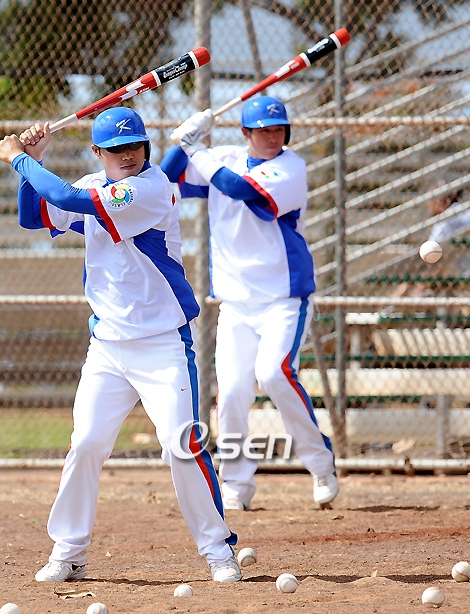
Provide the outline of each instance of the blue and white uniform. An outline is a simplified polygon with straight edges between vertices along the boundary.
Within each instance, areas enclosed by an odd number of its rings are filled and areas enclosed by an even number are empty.
[[[197,425],[185,430],[174,446],[169,444],[182,425],[198,421],[198,382],[193,321],[200,311],[182,265],[178,213],[170,184],[160,169],[146,162],[140,174],[115,182],[107,179],[104,171],[85,176],[72,186],[48,171],[25,153],[14,158],[12,165],[22,177],[19,193],[19,217],[21,225],[31,229],[48,228],[53,236],[71,229],[84,234],[86,251],[84,273],[85,293],[94,315],[90,318],[91,339],[73,409],[74,425],[70,450],[65,460],[58,494],[50,514],[48,532],[54,543],[50,561],[68,561],[78,566],[85,565],[94,523],[101,467],[111,453],[121,426],[139,399],[156,429],[164,460],[170,467],[180,508],[201,554],[210,562],[225,561],[232,556],[236,537],[225,524],[220,489],[210,456],[201,446]],[[175,450],[184,450],[186,459],[174,454]]]
[[[315,289],[313,260],[303,235],[303,218],[306,207],[307,183],[305,162],[285,146],[274,159],[264,160],[250,158],[247,147],[224,146],[196,151],[189,159],[180,147],[170,150],[161,163],[161,168],[173,182],[178,182],[182,197],[207,197],[209,210],[211,295],[221,300],[216,343],[216,369],[218,384],[218,436],[241,432],[243,441],[248,435],[248,414],[255,397],[255,383],[270,397],[282,416],[287,433],[292,435],[295,453],[314,477],[321,478],[335,473],[334,458],[330,441],[319,431],[310,398],[298,380],[299,350],[307,335],[313,312],[312,296]],[[235,498],[248,508],[256,487],[254,476],[257,462],[242,454],[236,459],[221,461],[220,470],[224,500]]]
[[[306,204],[306,172],[303,160],[287,148],[277,158],[247,167],[248,153],[246,148],[233,146],[211,149],[211,157],[226,168],[245,179],[254,191],[254,199],[245,201],[232,198],[210,183],[207,190],[209,212],[211,271],[211,296],[227,301],[258,303],[266,303],[276,298],[308,296],[314,291],[313,264],[304,239],[302,218]],[[193,194],[192,185],[203,187],[205,182],[196,169],[199,152],[191,158],[180,185],[182,195]]]

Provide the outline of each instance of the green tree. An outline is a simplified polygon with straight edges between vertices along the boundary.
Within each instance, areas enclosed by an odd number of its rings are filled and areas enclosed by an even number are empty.
[[[185,4],[179,0],[166,0],[144,4],[135,0],[52,0],[32,0],[28,3],[13,0],[0,13],[0,64],[3,68],[0,78],[0,106],[4,119],[26,116],[40,109],[50,111],[56,107],[60,94],[69,95],[66,76],[72,74],[101,75],[104,80],[103,91],[109,91],[122,86],[163,62],[168,61],[169,26],[171,19],[180,17]]]

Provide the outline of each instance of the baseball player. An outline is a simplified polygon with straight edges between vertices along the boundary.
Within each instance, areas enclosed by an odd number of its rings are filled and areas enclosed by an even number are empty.
[[[50,513],[47,530],[54,544],[49,561],[35,576],[40,583],[84,579],[87,554],[94,524],[100,474],[103,464],[110,455],[121,426],[139,398],[153,424],[162,447],[162,457],[170,467],[179,505],[201,555],[205,556],[215,581],[232,582],[242,579],[232,548],[237,538],[225,524],[220,489],[210,456],[201,446],[198,428],[198,382],[193,321],[200,310],[182,267],[178,213],[170,183],[159,167],[150,164],[150,143],[141,117],[131,109],[120,107],[102,112],[93,123],[91,148],[105,170],[87,175],[71,185],[42,167],[41,160],[51,140],[50,125],[36,124],[19,136],[7,136],[0,143],[0,159],[10,164],[21,176],[19,191],[19,219],[22,226],[29,229],[48,228],[53,236],[71,230],[84,234],[86,249],[84,277],[85,294],[93,313],[90,319],[91,338],[73,409],[74,425],[69,452],[66,457],[58,493]]]
[[[285,107],[280,100],[265,95],[247,102],[242,111],[241,128],[247,146],[224,146],[207,149],[201,140],[211,132],[214,118],[210,109],[196,114],[175,130],[181,146],[170,149],[160,165],[172,182],[178,182],[182,197],[199,196],[208,198],[210,233],[210,257],[211,295],[221,300],[216,339],[216,372],[218,383],[218,441],[231,434],[242,434],[241,445],[248,435],[248,414],[255,397],[255,383],[269,395],[280,412],[287,432],[292,436],[295,453],[312,475],[314,500],[322,507],[327,506],[339,493],[331,442],[318,428],[310,398],[298,380],[299,350],[308,332],[313,312],[314,272],[313,261],[302,233],[307,191],[306,165],[303,160],[289,149],[290,127]],[[235,459],[221,459],[220,473],[225,509],[248,510],[255,491],[256,461],[242,454]]]

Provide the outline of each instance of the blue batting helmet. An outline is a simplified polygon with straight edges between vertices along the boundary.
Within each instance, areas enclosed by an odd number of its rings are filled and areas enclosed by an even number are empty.
[[[103,148],[135,142],[149,142],[149,138],[146,132],[143,121],[139,114],[132,109],[125,107],[113,107],[99,114],[94,121],[92,127],[92,141],[94,145]]]
[[[257,128],[262,128],[270,126],[286,125],[286,137],[285,144],[288,143],[290,136],[290,124],[287,116],[287,112],[285,106],[279,99],[268,96],[261,96],[246,103],[242,110],[241,125],[246,128],[252,129]]]

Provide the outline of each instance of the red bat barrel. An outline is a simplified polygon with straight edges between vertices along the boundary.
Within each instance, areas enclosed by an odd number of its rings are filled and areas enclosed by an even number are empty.
[[[306,51],[300,54],[300,56],[305,56],[308,60],[307,66],[320,59],[331,52],[343,46],[350,41],[350,36],[345,28],[341,28],[326,38],[320,41]]]
[[[314,62],[346,44],[350,40],[350,36],[345,28],[341,28],[327,37],[317,43],[307,51],[303,52],[281,67],[274,73],[240,96],[239,100],[243,101],[251,97],[257,93],[276,83],[309,66]]]

